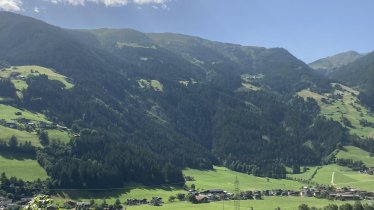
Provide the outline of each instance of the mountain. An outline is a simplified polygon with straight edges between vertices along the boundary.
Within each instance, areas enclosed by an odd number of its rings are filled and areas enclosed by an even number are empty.
[[[308,66],[284,49],[255,47],[215,42],[195,37],[169,33],[149,34],[127,29],[72,30],[59,28],[31,18],[0,11],[0,58],[3,64],[14,66],[27,65],[36,65],[52,69],[72,83],[72,88],[65,88],[63,84],[44,75],[31,75],[24,79],[27,85],[19,94],[15,94],[16,89],[7,77],[0,85],[0,93],[5,90],[12,99],[2,102],[37,113],[44,113],[48,119],[58,124],[64,124],[77,134],[68,144],[53,142],[36,151],[37,160],[51,178],[53,187],[73,187],[86,188],[122,186],[126,182],[138,182],[148,184],[175,183],[183,184],[182,168],[212,169],[213,164],[223,165],[235,170],[261,176],[285,178],[286,166],[317,165],[340,145],[350,142],[347,130],[336,122],[319,117],[320,107],[312,97],[305,100],[297,95],[300,90],[309,89],[321,93],[332,91],[329,80],[319,75]]]
[[[350,85],[358,87],[362,92],[360,96],[361,100],[370,107],[374,110],[374,58],[374,52],[365,55],[346,65],[339,68],[331,74],[331,78],[341,81]]]
[[[325,74],[329,74],[334,71],[338,69],[338,68],[353,62],[359,58],[361,58],[363,55],[354,51],[348,51],[346,52],[340,53],[335,55],[320,59],[308,64],[310,67],[316,70]]]

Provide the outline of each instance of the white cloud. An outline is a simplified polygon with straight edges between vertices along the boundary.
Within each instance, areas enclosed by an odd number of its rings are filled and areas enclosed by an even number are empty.
[[[133,0],[134,3],[139,4],[164,4],[168,2],[168,0]]]
[[[127,5],[130,3],[137,4],[135,5],[156,4],[160,5],[163,7],[167,7],[165,3],[166,3],[172,0],[43,0],[49,2],[56,4],[62,3],[65,4],[69,4],[75,6],[82,6],[89,2],[93,3],[102,4],[108,7],[118,7]]]
[[[39,13],[40,11],[38,7],[34,7],[33,11],[36,13]]]
[[[0,10],[6,11],[10,11],[14,12],[21,11],[22,1],[20,0],[0,0]]]

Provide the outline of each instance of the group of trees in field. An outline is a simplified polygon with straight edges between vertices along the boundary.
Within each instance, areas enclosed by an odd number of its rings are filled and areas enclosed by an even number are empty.
[[[32,145],[30,141],[25,141],[27,142],[21,143],[19,142],[16,136],[12,135],[7,142],[3,141],[0,141],[0,151],[5,152],[19,153],[24,155],[28,155],[35,156],[36,152],[36,148]]]
[[[336,164],[340,165],[341,166],[345,166],[351,168],[352,170],[359,171],[368,169],[364,163],[360,160],[359,161],[355,161],[351,159],[347,159],[339,158],[335,160]]]
[[[14,199],[17,200],[23,197],[31,197],[38,193],[49,193],[49,182],[47,181],[42,181],[39,179],[35,181],[30,182],[28,181],[24,181],[15,177],[12,177],[8,178],[6,174],[2,173],[0,176],[0,196],[2,197],[6,197],[10,199]]]

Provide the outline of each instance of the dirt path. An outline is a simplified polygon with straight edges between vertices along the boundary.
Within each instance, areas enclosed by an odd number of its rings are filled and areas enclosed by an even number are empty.
[[[332,172],[331,183],[334,187],[334,184],[335,186],[334,179],[335,172]]]

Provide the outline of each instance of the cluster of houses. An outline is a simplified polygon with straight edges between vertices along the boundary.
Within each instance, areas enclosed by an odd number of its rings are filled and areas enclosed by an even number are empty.
[[[27,197],[23,198],[20,200],[15,202],[11,199],[10,199],[3,197],[0,196],[0,210],[3,210],[11,208],[12,209],[26,206],[32,199],[32,197]]]
[[[127,199],[127,202],[126,200],[125,205],[130,206],[139,205],[143,205],[147,204],[155,206],[160,206],[164,203],[162,198],[160,197],[154,197],[149,201],[146,199]]]
[[[197,203],[203,203],[224,200],[234,200],[232,199],[247,200],[251,199],[254,200],[260,200],[267,196],[292,196],[313,197],[330,199],[337,200],[368,200],[374,200],[374,192],[361,191],[357,189],[351,188],[343,188],[329,189],[325,187],[305,187],[300,190],[287,190],[277,189],[258,191],[242,191],[239,195],[235,195],[223,190],[217,189],[203,191],[199,192],[195,190],[189,190],[189,195],[194,196]]]
[[[370,167],[370,168],[363,170],[359,171],[359,173],[361,173],[370,175],[374,175],[374,167]]]
[[[14,119],[14,121],[10,122],[5,121],[7,120],[1,119],[0,120],[0,125],[2,125],[2,126],[14,129],[19,129],[20,127],[31,130],[35,130],[36,128],[45,129],[54,129],[59,128],[63,130],[68,130],[68,128],[63,126],[58,126],[57,124],[53,123],[48,123],[40,121],[41,122],[36,122],[29,119],[23,118],[16,118],[18,119]],[[18,113],[17,111],[16,114]]]

